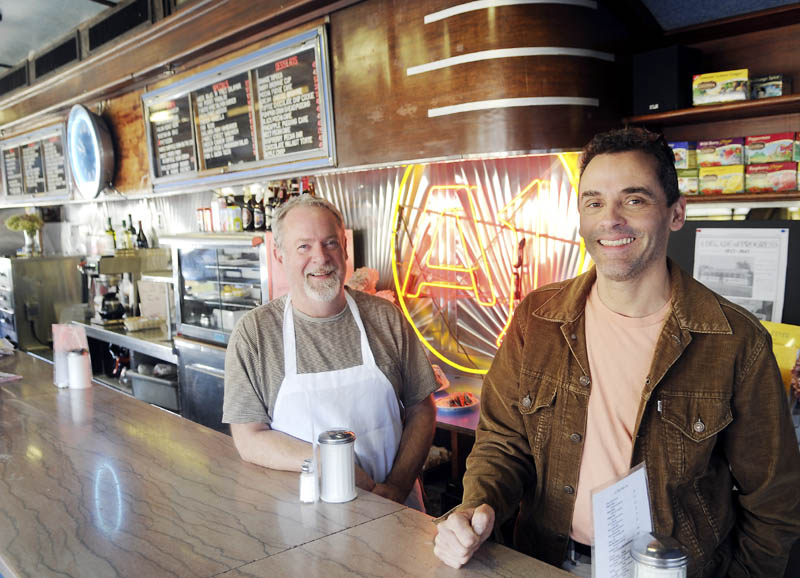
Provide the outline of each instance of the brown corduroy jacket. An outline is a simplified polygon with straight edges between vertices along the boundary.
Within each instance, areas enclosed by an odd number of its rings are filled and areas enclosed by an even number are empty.
[[[646,462],[654,533],[679,539],[690,557],[689,577],[782,576],[791,545],[800,535],[800,456],[769,334],[751,314],[712,292],[670,262],[672,307],[659,337],[648,376],[643,385],[634,434],[631,466]],[[581,460],[591,382],[584,332],[584,304],[596,277],[595,269],[579,277],[532,291],[518,307],[510,329],[483,383],[480,422],[464,479],[464,508],[487,503],[496,509],[498,524],[519,510],[515,532],[516,548],[558,566],[566,557]]]

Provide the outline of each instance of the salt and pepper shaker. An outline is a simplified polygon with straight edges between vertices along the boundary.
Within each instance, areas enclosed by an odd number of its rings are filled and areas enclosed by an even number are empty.
[[[638,535],[633,541],[631,547],[631,555],[633,559],[633,578],[687,578],[688,556],[682,549],[678,541],[670,537],[656,537],[649,533],[644,533]]]
[[[356,437],[353,432],[345,430],[329,430],[320,434],[318,439],[320,446],[321,470],[321,499],[326,502],[339,503],[353,500],[357,494],[355,487],[355,460],[354,445]]]
[[[304,503],[309,503],[316,502],[318,498],[318,486],[316,473],[313,468],[312,461],[310,458],[305,460],[301,468],[299,491],[300,501]]]

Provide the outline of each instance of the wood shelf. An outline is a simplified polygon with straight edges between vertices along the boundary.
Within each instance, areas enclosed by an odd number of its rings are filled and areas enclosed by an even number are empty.
[[[690,108],[658,113],[628,117],[624,119],[625,124],[676,125],[741,119],[785,114],[800,113],[800,94],[792,94],[784,96],[711,105],[705,105]]]
[[[800,191],[787,191],[783,192],[759,193],[743,193],[712,195],[686,195],[687,203],[692,204],[715,204],[770,202],[785,202],[790,204],[794,201],[800,204]]]

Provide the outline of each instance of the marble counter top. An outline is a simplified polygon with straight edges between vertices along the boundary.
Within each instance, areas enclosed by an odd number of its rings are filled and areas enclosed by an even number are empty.
[[[0,359],[0,371],[24,375],[22,380],[0,384],[0,558],[18,577],[78,576],[82,577],[235,576],[447,576],[451,572],[433,557],[431,543],[435,530],[430,518],[362,490],[356,500],[345,504],[300,504],[297,498],[298,474],[270,470],[241,462],[230,437],[99,385],[86,390],[59,390],[52,385],[52,365],[19,352],[12,357]],[[460,576],[553,576],[566,574],[505,548],[489,544]]]

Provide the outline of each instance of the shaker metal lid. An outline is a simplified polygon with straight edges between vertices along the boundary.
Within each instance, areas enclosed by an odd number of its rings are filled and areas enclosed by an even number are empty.
[[[346,430],[330,430],[323,432],[319,435],[318,440],[320,444],[332,444],[336,445],[341,444],[346,444],[354,442],[356,438],[354,432]]]
[[[651,533],[644,533],[639,535],[633,540],[631,548],[631,556],[637,561],[651,567],[664,568],[672,568],[679,567],[687,563],[688,557],[681,547],[679,542],[673,538],[669,537],[656,538]]]

